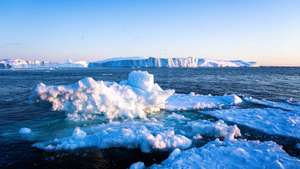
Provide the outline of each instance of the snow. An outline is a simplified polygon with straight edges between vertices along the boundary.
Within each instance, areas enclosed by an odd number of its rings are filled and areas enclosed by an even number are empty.
[[[282,169],[287,168],[295,168],[295,169],[300,167],[300,160],[294,157],[289,156],[281,147],[274,142],[270,141],[266,142],[253,141],[239,140],[222,142],[222,141],[217,140],[211,142],[200,148],[192,148],[188,150],[183,151],[176,149],[171,153],[169,157],[160,164],[155,164],[150,167],[152,169],[175,169],[179,168],[192,169],[197,168],[208,169],[221,168],[232,169],[241,168],[245,169],[264,168],[278,168]],[[142,166],[142,163],[140,161],[139,165],[135,164],[132,166]]]
[[[191,67],[247,67],[254,66],[255,62],[249,62],[238,60],[224,61],[226,60],[217,60],[207,59],[195,57],[171,57],[167,58],[159,57],[122,57],[120,58],[115,58],[102,60],[95,62],[90,62],[89,67],[171,67],[169,68],[176,67],[186,67],[184,68]]]
[[[227,110],[205,111],[201,112],[206,114],[231,122],[247,126],[251,128],[257,129],[271,135],[276,135],[287,136],[296,138],[300,139],[300,119],[299,112],[289,111],[285,111],[280,109],[270,108],[254,108],[250,109],[231,109]]]
[[[175,148],[186,149],[190,147],[192,143],[190,139],[180,134],[176,134],[173,128],[169,128],[157,123],[137,121],[129,121],[125,122],[113,122],[92,127],[88,127],[85,131],[79,128],[75,128],[72,136],[60,138],[57,138],[51,141],[46,142],[42,142],[34,144],[34,146],[42,149],[50,151],[57,150],[70,150],[78,148],[89,147],[95,147],[103,149],[108,148],[116,147],[135,148],[140,148],[144,152],[150,152],[153,150],[170,150]]]
[[[163,108],[164,108],[166,99],[174,93],[174,90],[162,90],[158,84],[154,83],[154,79],[153,75],[146,72],[138,71],[134,71],[129,74],[128,81],[124,81],[120,84],[113,82],[95,81],[92,77],[85,78],[75,83],[70,85],[48,86],[42,83],[37,86],[33,93],[33,98],[37,99],[37,101],[46,101],[51,103],[53,111],[65,111],[69,119],[76,120],[82,120],[93,119],[98,115],[103,115],[110,120],[117,118],[145,118],[147,113],[156,112]]]
[[[238,104],[242,103],[242,99],[239,97],[235,95],[221,96],[211,96],[197,95],[192,93],[188,95],[186,94],[175,94],[168,98],[166,102],[166,109],[175,111],[176,110],[187,110],[202,109],[221,108],[225,106],[229,106]]]

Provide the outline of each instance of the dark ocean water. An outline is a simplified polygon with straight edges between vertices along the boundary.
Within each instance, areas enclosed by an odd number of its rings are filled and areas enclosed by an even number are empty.
[[[97,80],[114,81],[118,82],[127,78],[128,73],[135,69],[70,69],[48,70],[0,70],[0,168],[106,168],[126,168],[132,163],[138,161],[143,161],[148,165],[161,161],[167,157],[170,152],[157,152],[146,154],[136,149],[114,149],[100,150],[91,148],[82,150],[77,150],[70,152],[45,152],[31,147],[34,142],[29,141],[25,141],[19,136],[18,131],[21,127],[27,126],[36,130],[48,128],[48,132],[41,133],[45,137],[52,134],[51,131],[66,126],[75,125],[65,121],[64,113],[52,112],[49,105],[36,104],[30,103],[29,99],[32,90],[36,84],[42,82],[48,85],[68,84],[73,83],[87,76],[92,77]],[[215,95],[234,94],[241,96],[250,96],[261,99],[266,99],[280,102],[290,100],[300,103],[300,68],[201,68],[197,69],[146,69],[155,76],[155,81],[164,89],[175,89],[177,93],[188,93],[193,92],[206,95],[209,94]],[[271,140],[278,142],[290,142],[284,138],[279,138],[266,135],[257,131],[246,128],[242,130],[248,133],[250,139]],[[287,146],[285,148],[288,153],[299,157],[299,152]]]

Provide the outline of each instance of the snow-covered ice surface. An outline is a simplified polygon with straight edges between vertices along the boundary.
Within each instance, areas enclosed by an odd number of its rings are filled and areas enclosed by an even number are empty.
[[[72,150],[77,148],[94,147],[103,149],[120,147],[127,148],[139,148],[144,152],[150,152],[154,150],[171,150],[177,148],[182,149],[186,149],[192,146],[193,139],[197,139],[196,137],[202,136],[206,137],[223,138],[226,140],[233,140],[237,137],[241,136],[239,128],[236,126],[230,126],[224,123],[222,120],[214,122],[206,120],[200,120],[192,121],[188,119],[176,118],[174,119],[174,114],[167,117],[168,120],[153,118],[151,120],[141,121],[133,121],[113,122],[81,128],[77,127],[74,129],[73,133],[68,136],[53,139],[53,140],[41,142],[34,144],[35,147],[50,151],[57,150]],[[173,122],[170,119],[171,116],[173,118]],[[177,117],[181,115],[176,115],[176,117]]]
[[[232,109],[226,110],[204,111],[203,113],[231,122],[247,126],[251,128],[257,129],[269,134],[274,135],[288,136],[300,139],[300,119],[299,112],[291,111],[285,111],[280,109],[270,108],[255,108],[253,109]]]
[[[263,99],[263,100],[258,99],[251,97],[244,97],[243,99],[248,102],[255,104],[263,105],[266,106],[270,107],[277,108],[290,111],[296,111],[300,112],[300,107],[299,105],[286,102],[287,103],[283,102],[276,102]]]
[[[117,58],[107,59],[96,62],[90,62],[89,67],[171,67],[169,68],[180,67],[187,68],[191,67],[195,68],[196,67],[250,67],[255,65],[255,62],[249,62],[238,60],[227,61],[223,60],[217,60],[207,59],[195,57],[171,57],[167,58],[159,57],[127,57],[122,58]]]
[[[236,169],[240,168],[245,169],[276,168],[285,169],[283,168],[295,169],[300,167],[300,160],[294,157],[289,156],[281,147],[275,143],[271,141],[265,142],[240,140],[224,142],[218,140],[210,142],[201,148],[192,148],[188,150],[182,151],[178,149],[174,150],[169,156],[168,159],[164,160],[161,164],[155,164],[148,168],[155,169],[176,169],[181,168],[190,169],[199,168],[206,169],[219,168]],[[145,168],[141,161],[132,165],[131,167],[140,169]]]
[[[176,148],[185,149],[191,147],[192,141],[183,135],[175,134],[175,131],[171,128],[166,127],[158,123],[134,122],[113,122],[110,123],[88,128],[86,132],[78,128],[75,128],[72,136],[64,138],[59,139],[55,139],[51,142],[39,143],[35,144],[36,147],[41,148],[47,150],[68,150],[78,148],[87,147],[110,148],[115,147],[136,148],[140,148],[144,152],[149,152],[153,150],[167,150]]]
[[[242,103],[242,99],[239,97],[235,95],[221,96],[209,96],[199,95],[192,93],[190,94],[177,94],[173,95],[167,99],[166,108],[168,110],[174,110],[172,111],[179,110],[189,110],[202,109],[221,108],[226,106],[230,106]]]

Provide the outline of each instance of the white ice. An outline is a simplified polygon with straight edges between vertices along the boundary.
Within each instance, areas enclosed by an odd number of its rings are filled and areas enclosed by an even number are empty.
[[[93,119],[100,115],[105,117],[110,120],[121,118],[127,118],[131,119],[136,118],[146,118],[147,114],[160,111],[161,109],[174,110],[187,110],[194,109],[217,108],[234,105],[241,103],[242,99],[236,95],[220,96],[207,96],[192,94],[174,94],[175,90],[162,90],[158,84],[154,83],[154,76],[148,72],[138,71],[129,72],[128,80],[122,81],[120,83],[100,81],[97,81],[90,77],[82,79],[76,83],[69,85],[48,86],[43,83],[38,84],[33,93],[33,98],[39,101],[51,102],[53,111],[63,111],[67,113],[68,119],[75,120],[84,120]]]
[[[208,143],[204,146],[200,148],[193,148],[183,151],[176,149],[171,153],[169,157],[160,164],[155,164],[148,168],[155,169],[176,169],[180,168],[191,169],[199,168],[204,169],[217,169],[221,168],[232,169],[260,169],[262,168],[283,169],[287,168],[292,169],[300,168],[300,160],[294,157],[289,156],[281,147],[275,143],[271,141],[265,142],[253,141],[239,140],[222,142],[222,141],[217,140]],[[144,168],[141,162],[131,165],[134,167],[140,169]]]
[[[190,94],[175,94],[168,98],[166,102],[166,109],[169,110],[187,110],[202,109],[221,108],[225,106],[229,106],[238,104],[242,103],[242,99],[239,97],[235,95],[219,96],[211,96],[199,95],[192,93]]]
[[[79,148],[96,147],[101,149],[118,147],[131,148],[139,148],[144,152],[150,152],[154,150],[172,150],[176,148],[185,149],[191,147],[193,139],[198,139],[204,137],[216,137],[225,138],[225,140],[233,140],[240,135],[240,130],[235,125],[233,126],[226,125],[223,121],[212,122],[205,120],[198,120],[192,121],[174,113],[167,117],[168,120],[152,119],[142,121],[142,120],[112,122],[104,124],[90,126],[81,128],[77,127],[74,129],[73,134],[64,136],[59,138],[55,138],[51,140],[37,143],[33,146],[50,151],[61,150],[70,150]],[[170,116],[176,122],[175,124],[169,121]],[[184,124],[179,122],[184,121]]]
[[[255,104],[257,104],[269,107],[283,109],[283,110],[296,111],[300,112],[300,106],[295,104],[291,104],[287,102],[288,103],[282,102],[276,102],[268,100],[262,99],[262,100],[251,97],[244,97],[243,99],[248,102]]]
[[[230,126],[229,126],[223,122],[225,121],[220,120],[216,122],[212,122],[207,120],[196,120],[198,121],[194,121],[188,122],[188,126],[190,126],[192,130],[188,132],[194,133],[193,134],[195,139],[196,138],[200,136],[199,135],[203,136],[216,137],[224,137],[224,138],[229,140],[233,140],[237,137],[241,136],[240,130],[236,125]]]
[[[93,119],[97,115],[103,115],[110,120],[117,118],[145,118],[148,113],[156,112],[165,107],[165,100],[174,93],[174,90],[162,90],[158,84],[154,83],[154,76],[148,72],[138,71],[134,71],[129,74],[127,81],[124,81],[120,84],[114,82],[96,81],[92,78],[85,78],[71,85],[48,86],[42,83],[37,86],[33,93],[33,98],[35,98],[39,101],[46,101],[51,103],[53,111],[65,111],[69,119],[76,120],[82,120]]]
[[[75,128],[73,134],[70,136],[62,138],[57,138],[51,141],[47,142],[43,142],[34,144],[34,146],[43,149],[51,151],[56,150],[70,150],[78,148],[91,147],[96,147],[102,149],[115,147],[134,148],[140,148],[144,152],[149,152],[155,150],[171,150],[175,148],[185,149],[190,147],[192,143],[190,139],[180,134],[176,134],[173,128],[169,128],[164,126],[159,123],[146,122],[138,121],[129,121],[127,122],[113,122],[92,127],[89,127],[85,129]]]
[[[280,109],[270,108],[255,108],[251,109],[231,109],[227,110],[205,111],[201,112],[206,114],[231,122],[247,126],[251,128],[257,129],[266,133],[273,135],[279,135],[292,137],[300,139],[300,119],[299,112],[291,111],[285,111]]]
[[[175,68],[182,67],[186,68],[205,67],[248,67],[255,66],[256,62],[250,62],[239,60],[216,60],[197,57],[119,57],[121,58],[116,58],[106,59],[95,62],[90,62],[89,67],[164,67]]]

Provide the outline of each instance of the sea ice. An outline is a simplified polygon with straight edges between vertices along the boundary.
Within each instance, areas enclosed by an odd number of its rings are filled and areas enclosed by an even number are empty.
[[[275,108],[284,109],[282,110],[296,111],[300,112],[300,106],[295,104],[291,104],[287,102],[288,103],[280,102],[276,102],[263,99],[262,100],[251,97],[244,97],[243,99],[248,102],[255,104],[257,104],[270,107]]]
[[[201,109],[220,108],[225,106],[229,106],[239,104],[243,101],[242,100],[241,98],[235,95],[221,96],[209,96],[199,95],[192,93],[190,94],[175,94],[169,97],[166,102],[166,109],[169,110],[188,110]]]
[[[197,168],[206,169],[220,169],[218,168],[235,169],[241,168],[245,169],[276,168],[281,168],[279,169],[288,168],[295,169],[300,167],[300,160],[294,157],[289,156],[281,147],[275,143],[271,141],[265,142],[253,141],[239,140],[222,142],[222,141],[217,140],[208,143],[204,146],[200,148],[193,148],[183,151],[176,149],[171,153],[169,157],[160,164],[155,164],[148,168],[155,169],[176,169],[180,168],[191,169]],[[142,162],[133,164],[133,167],[143,167]]]
[[[240,130],[239,129],[236,125],[230,126],[223,122],[225,121],[220,120],[216,122],[212,122],[207,120],[196,120],[198,121],[194,121],[188,122],[188,126],[189,126],[193,129],[189,132],[192,132],[196,139],[200,135],[214,137],[225,137],[223,138],[230,140],[234,140],[236,136],[237,137],[241,136]]]
[[[241,103],[242,99],[236,95],[220,96],[207,96],[192,94],[174,94],[175,90],[162,90],[158,84],[154,83],[154,77],[153,75],[143,71],[134,71],[128,74],[128,81],[121,81],[119,84],[114,82],[96,81],[92,78],[88,77],[81,80],[76,83],[69,85],[48,86],[42,83],[38,84],[33,93],[32,98],[38,101],[46,101],[52,104],[52,109],[55,111],[63,111],[67,113],[68,119],[75,120],[84,120],[93,119],[101,115],[110,120],[121,118],[127,118],[131,119],[136,118],[145,118],[150,113],[156,112],[162,109],[171,110],[187,110],[194,109],[217,108],[234,105]]]
[[[33,98],[35,98],[39,101],[46,101],[51,103],[53,111],[65,111],[69,119],[76,120],[94,119],[96,115],[103,115],[110,120],[117,118],[145,118],[147,113],[158,111],[165,107],[165,100],[174,93],[174,90],[162,90],[158,84],[154,83],[154,79],[153,75],[142,71],[132,71],[128,77],[128,81],[124,81],[120,84],[113,82],[96,81],[92,78],[85,78],[75,83],[70,85],[48,86],[42,83],[38,84],[33,93]]]
[[[279,135],[292,137],[300,139],[300,119],[299,112],[289,111],[285,111],[280,109],[270,108],[255,108],[251,109],[231,109],[227,110],[205,111],[201,112],[206,114],[231,122],[247,126],[251,128],[257,129],[269,134],[274,135]]]
[[[34,144],[34,146],[43,149],[51,151],[56,150],[70,150],[78,148],[89,147],[97,147],[102,149],[109,148],[117,147],[132,148],[140,148],[144,152],[149,152],[153,150],[168,150],[176,148],[185,149],[190,147],[192,143],[190,139],[180,134],[176,134],[173,128],[169,128],[164,126],[159,123],[146,122],[140,121],[128,121],[126,122],[111,122],[106,124],[102,124],[97,126],[91,127],[85,129],[75,128],[72,136],[61,138],[57,138],[51,141],[47,142],[42,142]]]
[[[154,150],[172,150],[176,148],[185,149],[189,148],[192,144],[192,139],[203,138],[202,136],[226,138],[224,140],[233,140],[240,135],[240,130],[235,125],[231,126],[227,125],[221,120],[216,122],[212,122],[205,120],[198,120],[192,121],[188,119],[184,119],[186,123],[178,123],[183,119],[177,117],[175,125],[168,120],[139,120],[127,121],[111,122],[104,124],[89,126],[82,128],[76,127],[73,132],[73,134],[64,136],[47,141],[37,143],[33,145],[38,148],[50,151],[61,150],[70,150],[79,148],[96,147],[101,149],[117,147],[132,148],[139,148],[144,152],[150,152]]]

